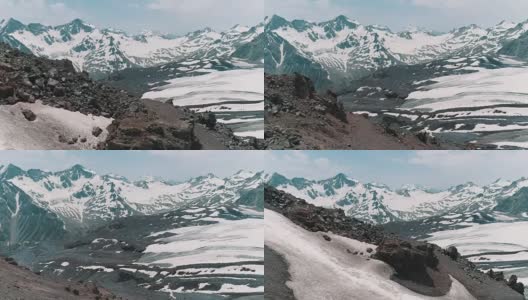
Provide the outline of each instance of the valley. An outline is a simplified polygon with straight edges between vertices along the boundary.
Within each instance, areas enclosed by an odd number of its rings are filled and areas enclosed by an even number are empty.
[[[2,207],[0,238],[0,252],[36,273],[46,279],[67,282],[91,282],[125,299],[221,299],[228,297],[235,299],[261,299],[264,292],[263,243],[263,200],[262,191],[265,174],[241,171],[227,178],[219,178],[211,174],[194,178],[184,182],[174,182],[151,178],[132,181],[117,175],[101,175],[80,165],[58,172],[51,172],[34,169],[25,170],[13,165],[5,165],[0,172],[0,198]]]
[[[524,44],[528,28],[525,22],[503,22],[488,28],[481,28],[475,25],[466,26],[443,33],[414,28],[404,31],[396,32],[387,27],[376,25],[364,25],[345,16],[341,16],[325,22],[293,21],[275,15],[266,19],[265,32],[268,38],[265,71],[270,74],[288,74],[299,73],[311,79],[318,91],[333,90],[347,112],[365,116],[374,123],[387,127],[401,128],[413,134],[422,135],[422,140],[447,144],[449,148],[478,149],[525,149],[527,120],[523,112],[527,102],[526,94],[520,81],[527,73]]]

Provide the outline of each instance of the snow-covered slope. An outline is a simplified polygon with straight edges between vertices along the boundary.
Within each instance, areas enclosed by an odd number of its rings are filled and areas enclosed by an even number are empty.
[[[237,50],[255,41],[263,31],[263,23],[253,27],[236,26],[224,32],[216,32],[209,28],[193,32],[183,36],[176,37],[148,32],[137,35],[130,35],[120,30],[97,28],[78,19],[66,24],[58,26],[48,26],[40,24],[24,24],[14,19],[10,19],[0,22],[0,40],[14,47],[24,51],[54,59],[67,59],[72,61],[77,69],[87,71],[95,75],[104,74],[133,67],[147,67],[175,61],[180,61],[198,58],[210,58],[230,56],[236,53],[242,55]]]
[[[355,79],[377,69],[403,64],[415,64],[455,56],[467,56],[482,55],[499,52],[505,43],[520,38],[528,29],[528,23],[513,23],[503,22],[487,29],[472,25],[456,29],[446,33],[438,33],[417,29],[412,29],[401,32],[393,32],[389,28],[376,25],[363,25],[344,16],[340,16],[330,21],[315,23],[302,20],[289,21],[279,16],[267,18],[265,31],[269,38],[267,53],[266,70],[272,73],[298,71],[320,83],[321,77],[318,70],[313,74],[306,74],[302,71],[315,71],[303,69],[302,60],[307,60],[322,67],[328,76],[328,80],[337,83],[344,79]]]
[[[446,295],[439,297],[430,297],[418,294],[390,279],[394,269],[381,261],[371,259],[363,255],[368,247],[375,250],[376,246],[330,233],[316,232],[309,232],[298,226],[283,216],[271,210],[265,210],[265,245],[281,255],[287,262],[288,272],[291,276],[288,280],[287,286],[292,290],[296,299],[304,300],[319,299],[442,299],[475,299],[462,284],[453,278],[451,288]],[[349,254],[353,252],[361,252],[363,254],[354,256]],[[324,234],[328,239],[323,238]]]
[[[259,188],[263,182],[262,173],[255,173],[242,171],[230,177],[222,179],[211,174],[195,178],[183,183],[175,184],[150,178],[139,181],[133,182],[123,177],[114,175],[99,175],[79,165],[60,172],[49,172],[38,170],[23,170],[13,165],[9,165],[2,168],[0,172],[0,183],[4,183],[14,186],[28,196],[34,205],[58,216],[68,228],[77,228],[95,225],[108,221],[133,215],[148,215],[171,210],[195,204],[214,206],[237,202],[248,192]]]
[[[433,190],[415,186],[405,186],[398,190],[394,190],[387,186],[382,184],[369,183],[365,184],[341,174],[329,179],[316,181],[299,178],[290,179],[275,173],[268,182],[272,186],[318,206],[343,209],[347,214],[356,218],[380,224],[395,221],[406,221],[419,219],[447,213],[470,213],[493,210],[505,199],[509,199],[528,185],[528,180],[523,178],[513,182],[503,180],[499,180],[487,186],[479,186],[471,182],[440,191]],[[504,208],[503,213],[511,213],[507,209],[512,205]]]

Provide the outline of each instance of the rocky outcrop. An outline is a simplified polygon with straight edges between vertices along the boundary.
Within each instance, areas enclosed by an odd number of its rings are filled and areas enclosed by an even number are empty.
[[[518,281],[518,277],[515,275],[511,275],[509,279],[507,281],[504,274],[505,273],[501,271],[497,272],[492,269],[490,269],[486,274],[492,279],[500,282],[504,282],[511,288],[515,291],[523,295],[524,295],[524,285],[523,283]]]
[[[102,149],[127,149],[148,150],[153,149],[168,150],[201,149],[255,149],[261,147],[257,140],[237,138],[231,130],[209,118],[205,118],[202,125],[200,116],[190,111],[164,103],[154,104],[142,100],[126,91],[112,87],[102,82],[93,81],[86,72],[76,72],[71,62],[67,60],[50,60],[21,52],[4,44],[0,44],[0,105],[14,105],[20,102],[34,104],[37,100],[44,105],[84,114],[114,119],[113,124],[106,128],[93,128],[92,135],[98,138],[107,128],[109,134],[106,140],[95,147]],[[38,116],[29,111],[21,111],[28,122],[36,121]],[[64,144],[70,144],[71,139],[63,136]],[[85,138],[80,136],[73,144]],[[197,127],[202,127],[208,130],[201,130]]]
[[[328,91],[324,94],[317,93],[311,80],[299,74],[293,75],[265,75],[265,131],[266,147],[270,149],[409,149],[431,149],[437,147],[421,141],[413,135],[405,133],[399,128],[384,128],[359,115],[347,114],[337,96],[334,92]]]
[[[373,256],[373,258],[383,261],[392,266],[395,270],[399,278],[406,280],[410,280],[427,286],[434,287],[435,283],[430,274],[430,269],[436,270],[438,266],[439,261],[436,255],[434,245],[418,242],[412,243],[408,241],[404,241],[396,238],[387,238],[379,244],[376,252]]]

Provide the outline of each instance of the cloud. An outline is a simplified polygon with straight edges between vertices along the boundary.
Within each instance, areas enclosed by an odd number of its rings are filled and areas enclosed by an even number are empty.
[[[203,19],[207,20],[207,18],[222,19],[227,19],[231,20],[236,19],[245,19],[258,17],[259,19],[263,19],[264,4],[264,0],[252,0],[250,1],[244,0],[178,0],[151,0],[146,7],[151,10],[159,11],[167,13],[176,14],[176,16],[187,18]]]
[[[448,19],[460,21],[463,20],[467,23],[474,23],[485,26],[493,25],[502,20],[523,21],[528,17],[525,12],[528,10],[528,1],[510,0],[503,0],[499,1],[493,0],[409,0],[413,6],[442,10],[438,15],[448,17]]]
[[[0,0],[0,17],[5,19],[13,17],[24,22],[38,22],[55,25],[70,21],[74,18],[80,15],[74,10],[68,7],[65,3],[61,2],[46,0]]]

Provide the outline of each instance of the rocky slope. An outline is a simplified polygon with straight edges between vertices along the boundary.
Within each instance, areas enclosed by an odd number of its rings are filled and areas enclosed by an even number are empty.
[[[207,58],[227,57],[231,56],[248,59],[260,60],[256,46],[260,45],[260,36],[263,31],[263,23],[250,27],[237,25],[223,32],[216,32],[209,28],[193,32],[183,36],[175,36],[146,32],[136,35],[131,35],[119,30],[100,28],[77,19],[67,24],[56,26],[49,26],[42,24],[24,24],[14,18],[0,22],[0,41],[5,43],[24,52],[53,59],[67,59],[73,62],[75,69],[81,71],[86,71],[97,77],[107,75],[112,72],[137,67],[150,67],[171,62]]]
[[[356,269],[352,281],[346,281],[347,286],[342,286],[334,281],[331,289],[319,289],[317,293],[323,292],[325,297],[336,297],[341,292],[348,291],[348,296],[353,295],[360,297],[362,292],[368,290],[370,299],[398,299],[402,297],[427,298],[427,296],[444,296],[448,299],[513,299],[525,299],[520,292],[516,291],[516,278],[511,279],[510,283],[479,271],[471,262],[459,256],[455,248],[443,250],[439,247],[432,244],[403,239],[393,234],[389,234],[379,228],[345,216],[344,211],[320,208],[271,187],[265,187],[265,206],[270,212],[266,222],[282,222],[284,232],[296,231],[307,239],[298,242],[316,243],[317,253],[310,252],[313,259],[309,264],[313,266],[326,261],[325,265],[318,268],[317,272],[325,272],[325,268],[332,268],[330,261],[338,261],[345,265],[349,261],[355,261],[349,268]],[[266,260],[266,270],[275,269],[270,274],[281,277],[272,279],[274,285],[266,284],[266,290],[271,292],[266,299],[279,299],[272,295],[286,294],[291,299],[309,299],[297,288],[303,286],[310,289],[304,282],[298,282],[305,278],[312,278],[318,274],[303,274],[295,273],[295,278],[289,278],[288,270],[297,269],[298,265],[309,262],[288,252],[287,240],[276,239],[266,233],[267,252],[275,259]],[[375,283],[383,285],[383,290],[378,290],[370,283],[365,282],[361,289],[354,290],[354,280],[361,280],[365,271],[371,276],[378,276],[377,272],[382,269],[382,265],[378,265],[378,259],[391,267],[387,272],[382,273]],[[401,289],[383,281],[390,279],[406,288]],[[282,259],[295,259],[286,263],[276,262],[280,255],[285,255]],[[287,279],[296,296],[285,287]],[[276,224],[266,224],[267,230],[274,230]],[[311,244],[306,244],[302,248],[312,252]],[[302,229],[294,229],[286,222],[291,222]],[[342,271],[335,270],[333,274],[347,275]],[[326,256],[330,256],[327,261],[321,259]],[[282,220],[280,216],[286,217],[288,221]],[[310,269],[304,268],[305,272],[310,273]],[[283,268],[280,272],[276,268]]]
[[[370,122],[366,117],[346,113],[334,93],[328,91],[326,95],[317,94],[311,81],[307,77],[296,75],[267,75],[265,79],[265,134],[266,146],[270,149],[398,149],[437,149],[442,148],[435,139],[431,139],[426,135],[416,136],[400,129],[400,124],[388,120],[383,126]]]
[[[126,92],[92,80],[86,72],[77,73],[69,60],[56,61],[38,57],[15,50],[4,44],[0,44],[0,118],[6,126],[0,133],[0,147],[4,149],[229,149],[233,148],[254,149],[256,141],[236,137],[224,125],[213,123],[206,127],[207,120],[202,116],[174,107],[169,104],[155,103],[132,96]]]
[[[61,299],[122,299],[124,298],[118,297],[104,289],[98,287],[91,282],[87,283],[72,282],[53,280],[45,278],[23,267],[18,266],[16,262],[12,258],[0,259],[0,288],[2,291],[2,299],[10,300],[25,299],[40,299],[44,300]]]

